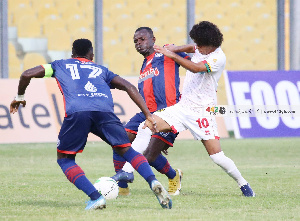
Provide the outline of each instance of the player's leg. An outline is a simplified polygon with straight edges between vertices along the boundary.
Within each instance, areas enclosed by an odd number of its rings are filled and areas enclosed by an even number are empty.
[[[76,164],[75,159],[76,154],[65,154],[57,152],[57,162],[66,176],[69,181],[75,185],[78,189],[83,191],[84,193],[90,197],[90,201],[88,201],[88,206],[87,204],[86,210],[95,209],[102,209],[106,207],[106,203],[104,198],[95,188],[93,184],[89,181],[85,175],[84,171]]]
[[[186,114],[182,112],[185,126],[188,128],[193,135],[196,140],[201,140],[205,147],[210,157],[213,161],[215,163],[219,166],[230,176],[237,182],[245,196],[256,196],[252,190],[246,180],[244,179],[234,163],[231,159],[225,156],[221,148],[218,133],[217,127],[216,120],[214,116],[210,117],[205,117],[199,118],[199,113],[192,113]]]
[[[78,189],[83,191],[86,195],[90,197],[90,200],[87,205],[86,209],[101,209],[106,207],[104,196],[103,198],[93,185],[87,178],[83,170],[77,165],[75,161],[75,157],[78,152],[82,152],[86,143],[87,138],[90,128],[90,122],[88,118],[88,112],[78,112],[73,114],[72,114],[65,118],[61,129],[58,137],[57,154],[57,162],[66,176],[69,181],[75,185]]]
[[[132,148],[138,152],[143,154],[143,153],[146,149],[150,141],[152,134],[152,133],[149,128],[145,129],[142,129],[143,125],[141,123],[140,126],[138,128],[138,135],[135,136],[135,138],[132,143]],[[129,173],[133,173],[134,169],[131,165],[130,163],[126,162],[122,169],[123,172],[119,173],[112,177],[113,178],[117,181],[122,181],[131,182],[131,180],[128,180],[128,177],[133,177],[133,174],[129,175],[127,174]],[[127,130],[127,134],[128,136],[128,132]]]
[[[169,184],[172,184],[170,189],[175,189],[173,188],[176,183],[176,190],[180,190],[179,186],[180,186],[181,171],[179,170],[175,171],[170,165],[166,158],[160,152],[164,150],[169,146],[173,146],[173,143],[176,137],[176,135],[172,133],[160,133],[154,134],[151,139],[152,133],[149,128],[143,129],[144,123],[141,123],[138,128],[138,132],[136,137],[132,144],[132,148],[141,153],[143,153],[148,148],[146,159],[148,156],[151,161],[150,165],[152,166],[160,172],[166,175],[169,179]],[[132,166],[127,162],[124,166],[122,171],[114,176],[113,177],[117,178],[119,182],[119,187],[124,189],[120,189],[121,195],[129,195],[129,190],[127,184],[128,181],[130,181],[129,178],[133,177],[133,170]],[[161,118],[157,124],[161,124],[159,122],[166,124]],[[148,147],[149,142],[152,144]],[[175,194],[178,195],[179,191]],[[172,195],[174,191],[171,191]],[[141,120],[140,118],[137,120]]]
[[[179,195],[181,188],[181,181],[183,174],[181,170],[179,169],[173,169],[169,163],[165,156],[163,156],[161,152],[168,149],[171,146],[173,146],[174,141],[177,135],[172,133],[167,134],[165,133],[158,133],[154,135],[153,135],[147,148],[144,153],[145,156],[151,166],[153,167],[159,172],[166,175],[168,177],[169,181],[169,187],[168,191],[170,195]]]
[[[223,151],[221,150],[220,141],[217,139],[211,139],[207,140],[201,140],[204,145],[212,161],[222,168],[224,171],[236,181],[244,195],[244,196],[249,197],[253,197],[256,195],[255,194],[248,183],[243,177],[233,161],[225,155]]]
[[[130,195],[130,191],[128,185],[128,183],[132,183],[134,179],[134,169],[130,163],[126,162],[122,169],[117,172],[112,178],[118,181],[119,188],[119,195],[121,195],[125,196]],[[148,133],[143,133],[143,132],[148,130],[143,130],[132,143],[132,148],[138,152],[142,154],[147,147],[152,134],[150,130],[150,134]]]
[[[133,173],[134,169],[131,165],[130,163],[126,162],[124,158],[119,155],[114,151],[113,157],[115,169],[116,174],[111,177],[117,181],[118,181],[119,191],[119,195],[121,195],[125,196],[130,195],[130,191],[128,186],[128,182],[132,183],[134,179],[134,175]],[[139,124],[145,120],[145,117],[143,113],[137,113],[137,114],[133,116],[125,126],[125,129],[127,133],[129,139],[132,144],[132,147],[139,152],[143,152],[142,151],[138,149],[140,145],[134,145],[134,141],[138,130]]]
[[[131,163],[134,168],[148,183],[150,187],[155,194],[159,201],[160,205],[164,208],[172,208],[172,201],[168,193],[163,187],[157,180],[148,162],[144,156],[140,153],[136,151],[132,148],[127,135],[124,127],[120,121],[114,113],[103,113],[99,116],[99,120],[100,126],[96,125],[92,132],[99,136],[105,141],[113,147],[117,154],[121,156],[127,161]]]

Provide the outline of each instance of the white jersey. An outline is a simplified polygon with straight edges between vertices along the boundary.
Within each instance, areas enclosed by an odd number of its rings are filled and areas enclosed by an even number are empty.
[[[220,47],[213,52],[207,55],[201,54],[197,48],[191,60],[191,61],[195,63],[203,62],[207,67],[207,72],[195,73],[188,71],[186,72],[186,76],[183,87],[181,99],[178,104],[183,107],[199,113],[205,108],[209,106],[215,106],[217,103],[217,98],[216,94],[218,82],[225,67],[226,57],[224,53]]]

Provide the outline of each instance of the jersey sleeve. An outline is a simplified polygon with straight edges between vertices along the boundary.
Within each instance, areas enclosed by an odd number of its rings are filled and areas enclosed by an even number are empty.
[[[111,89],[115,89],[114,88],[111,84],[112,79],[116,77],[116,76],[120,76],[119,75],[115,74],[111,71],[107,70],[106,75],[106,76],[105,80],[108,85]]]
[[[223,68],[225,61],[226,63],[226,58],[224,54],[222,53],[217,53],[208,57],[208,59],[202,61],[206,67],[208,73],[212,72],[216,72],[217,71],[221,68]]]
[[[178,52],[180,53],[175,53],[178,55],[186,59],[187,59],[191,60],[190,56],[187,54],[183,52]]]
[[[43,64],[42,66],[45,70],[45,74],[44,78],[56,77],[55,76],[55,74],[58,63],[59,65],[60,60],[56,60],[48,64]]]

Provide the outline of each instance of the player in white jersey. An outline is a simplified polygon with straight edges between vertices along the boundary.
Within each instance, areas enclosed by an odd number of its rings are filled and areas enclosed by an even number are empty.
[[[161,53],[177,62],[182,66],[187,69],[187,72],[183,88],[181,100],[173,106],[165,108],[163,111],[153,113],[157,124],[157,130],[161,132],[171,131],[178,132],[189,129],[195,139],[202,141],[211,159],[218,165],[230,176],[237,182],[244,196],[249,197],[254,197],[255,195],[248,182],[244,179],[234,163],[231,159],[225,156],[221,148],[217,128],[215,116],[206,117],[203,114],[207,107],[211,107],[217,104],[216,92],[217,88],[217,83],[225,67],[226,57],[224,53],[220,47],[223,40],[223,36],[217,26],[207,21],[203,21],[198,24],[194,25],[190,32],[190,36],[196,44],[180,46],[171,45],[163,47],[154,46],[156,52]],[[173,52],[182,52],[195,53],[191,61],[182,58]],[[146,119],[144,128],[148,127],[152,130],[151,125]],[[151,153],[151,150],[147,149],[144,155]]]

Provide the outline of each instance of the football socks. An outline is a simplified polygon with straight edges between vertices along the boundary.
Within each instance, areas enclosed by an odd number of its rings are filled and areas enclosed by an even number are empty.
[[[124,159],[129,162],[138,173],[148,182],[150,187],[151,187],[151,182],[156,179],[154,174],[146,158],[140,153],[136,151],[132,148],[130,148],[123,156]]]
[[[74,159],[64,158],[62,159],[58,159],[57,162],[66,176],[68,180],[74,184],[79,190],[81,190],[88,195],[91,199],[91,200],[95,200],[99,198],[100,197],[100,193],[96,190],[92,183],[89,181],[85,175],[84,171],[76,164]]]
[[[210,155],[210,157],[213,161],[215,163],[219,166],[230,176],[238,183],[239,187],[240,187],[247,184],[247,182],[242,176],[240,172],[237,168],[234,162],[229,158],[225,156],[223,151],[220,152],[212,155]]]
[[[172,168],[166,158],[161,154],[156,158],[156,160],[152,162],[149,162],[149,164],[153,167],[159,172],[166,175],[169,179],[173,179],[176,175],[176,171]]]

